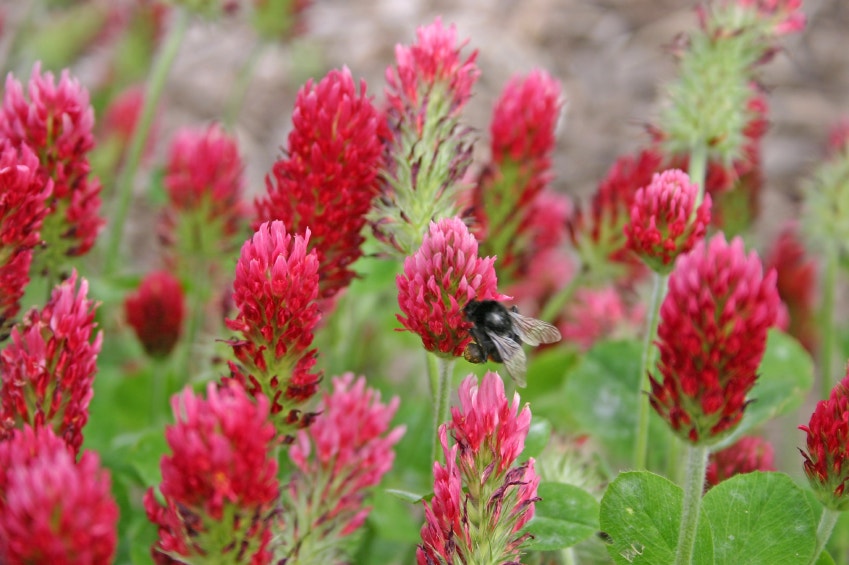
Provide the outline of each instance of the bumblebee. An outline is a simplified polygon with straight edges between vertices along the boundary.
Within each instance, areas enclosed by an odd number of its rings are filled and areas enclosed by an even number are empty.
[[[464,358],[471,363],[483,363],[488,360],[504,364],[507,372],[519,387],[526,386],[526,357],[522,347],[522,342],[535,346],[545,343],[553,343],[561,339],[561,334],[555,326],[546,322],[519,314],[516,305],[509,309],[499,302],[492,300],[477,301],[472,299],[464,308],[464,315],[473,325],[469,332],[473,340],[464,350]]]

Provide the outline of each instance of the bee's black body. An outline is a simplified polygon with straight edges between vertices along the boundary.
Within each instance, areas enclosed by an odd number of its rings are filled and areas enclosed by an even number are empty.
[[[475,343],[467,350],[466,359],[472,362],[479,363],[489,360],[499,363],[505,362],[489,334],[494,333],[511,339],[521,345],[521,339],[515,329],[509,310],[499,302],[491,300],[479,301],[471,300],[464,309],[464,314],[469,321],[475,325],[469,331]]]

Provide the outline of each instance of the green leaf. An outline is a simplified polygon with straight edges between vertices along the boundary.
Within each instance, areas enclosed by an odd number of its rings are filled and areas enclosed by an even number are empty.
[[[667,565],[674,562],[679,532],[683,501],[683,490],[663,477],[646,471],[621,473],[609,486],[601,502],[600,513],[600,526],[608,540],[607,550],[614,561],[621,565],[641,564],[652,565]],[[698,565],[713,563],[710,524],[700,524],[697,534],[694,554]]]
[[[803,490],[795,484],[790,477],[782,473],[755,472],[735,476],[712,488],[704,497],[701,516],[709,521],[713,532],[715,563],[719,565],[738,565],[742,563],[749,565],[773,565],[809,563],[813,556],[817,525],[815,517]]]
[[[829,553],[825,551],[823,551],[818,558],[814,563],[814,565],[835,565],[835,562]]]
[[[417,504],[421,502],[427,495],[423,495],[417,494],[402,490],[396,489],[386,489],[385,492],[397,498],[412,504]]]
[[[547,419],[535,416],[534,415],[525,441],[524,449],[518,460],[524,461],[531,457],[538,457],[548,443],[552,430],[552,425]]]
[[[749,430],[766,421],[780,415],[795,411],[803,402],[813,383],[814,373],[813,359],[797,340],[779,330],[771,329],[768,335],[766,350],[758,370],[759,375],[755,385],[748,396],[753,402],[747,406],[744,417],[739,426],[731,436],[723,441],[717,448],[728,446]]]
[[[529,549],[540,551],[551,551],[570,547],[588,538],[598,531],[599,504],[591,494],[576,486],[562,483],[545,482],[538,486],[538,496],[542,499],[536,503],[534,516],[524,529],[534,537],[527,545]]]

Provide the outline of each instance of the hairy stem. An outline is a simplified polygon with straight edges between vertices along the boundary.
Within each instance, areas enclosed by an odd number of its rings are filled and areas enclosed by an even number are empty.
[[[434,417],[434,437],[431,461],[444,462],[444,455],[440,447],[439,428],[447,419],[451,380],[454,363],[454,358],[449,359],[437,357],[438,375],[438,379],[435,398]]]
[[[816,547],[810,564],[813,565],[817,562],[820,555],[824,549],[831,535],[836,523],[840,516],[840,512],[828,508],[824,508],[818,526],[816,536]]]
[[[694,549],[698,524],[700,507],[704,488],[707,460],[709,451],[707,447],[688,444],[687,449],[686,474],[684,488],[684,495],[681,522],[674,565],[690,565]]]
[[[648,443],[650,407],[648,392],[650,387],[649,372],[653,364],[653,344],[657,331],[659,320],[659,313],[662,301],[666,291],[668,276],[655,273],[653,278],[654,284],[651,301],[648,313],[646,330],[643,344],[642,359],[639,378],[638,401],[639,410],[638,417],[638,425],[635,445],[634,460],[635,469],[646,469]]]

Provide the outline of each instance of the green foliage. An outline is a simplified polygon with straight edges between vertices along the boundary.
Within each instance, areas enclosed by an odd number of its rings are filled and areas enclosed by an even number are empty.
[[[527,543],[527,548],[536,551],[549,551],[570,547],[590,537],[598,531],[599,504],[593,496],[580,488],[569,484],[544,482],[539,485],[538,494],[541,500],[536,503],[534,518],[525,526],[525,531],[532,535],[533,539]]]

